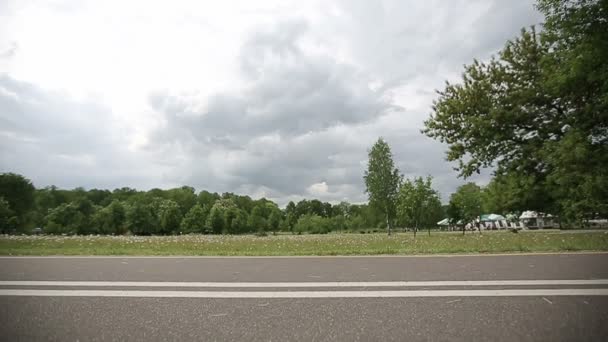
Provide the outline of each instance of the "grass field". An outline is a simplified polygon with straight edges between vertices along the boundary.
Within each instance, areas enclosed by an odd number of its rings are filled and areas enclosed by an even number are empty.
[[[464,237],[460,233],[436,232],[429,236],[422,232],[415,240],[411,233],[400,233],[389,237],[384,234],[281,235],[264,237],[250,236],[227,236],[197,235],[140,237],[134,236],[0,236],[0,255],[211,255],[225,256],[238,255],[248,256],[297,255],[366,255],[389,254],[427,254],[537,252],[582,251],[608,251],[608,231],[588,232],[554,232],[521,232],[517,234],[506,232],[467,233]]]

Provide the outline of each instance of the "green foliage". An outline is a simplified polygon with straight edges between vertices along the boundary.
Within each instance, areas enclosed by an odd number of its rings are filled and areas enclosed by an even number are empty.
[[[204,208],[212,208],[216,201],[220,199],[220,196],[216,193],[211,193],[207,191],[203,190],[198,194],[197,199],[198,203]]]
[[[344,215],[338,215],[330,218],[329,217],[331,231],[336,231],[341,232],[347,229],[347,221]]]
[[[12,229],[16,228],[9,224],[11,217],[13,217],[13,212],[10,208],[8,201],[6,201],[1,195],[0,198],[0,232],[4,234],[9,233]]]
[[[275,232],[279,230],[279,227],[282,220],[282,216],[281,211],[277,208],[273,210],[272,211],[268,218],[268,227],[270,231]]]
[[[195,193],[195,189],[191,187],[187,186],[183,186],[180,188],[171,189],[166,191],[166,198],[171,200],[178,204],[180,211],[181,215],[185,215],[197,202],[197,197]]]
[[[257,232],[293,231],[298,219],[304,215],[316,215],[325,219],[321,229],[312,229],[312,232],[321,231],[341,231],[351,229],[363,229],[384,228],[386,223],[384,214],[379,210],[366,204],[350,204],[345,202],[335,205],[317,200],[302,200],[297,203],[290,202],[283,211],[272,201],[265,199],[253,200],[247,196],[225,193],[220,196],[209,192],[201,191],[194,204],[182,217],[182,207],[178,201],[170,198],[188,198],[191,203],[193,192],[192,187],[183,187],[166,190],[154,189],[147,191],[139,191],[129,188],[116,189],[112,192],[101,189],[87,190],[83,188],[64,190],[52,186],[35,190],[35,204],[33,210],[29,211],[24,218],[20,219],[13,214],[5,220],[3,233],[16,232],[21,220],[41,226],[48,234],[111,234],[118,235],[130,232],[136,235],[155,235],[185,233],[214,233],[243,234]],[[198,202],[213,203],[210,207],[206,207]],[[212,220],[210,220],[212,207],[216,208]]]
[[[112,200],[112,193],[108,190],[92,189],[86,192],[86,198],[90,201],[95,205],[101,206],[104,207],[108,205],[109,205]]]
[[[35,202],[35,189],[30,180],[20,175],[12,173],[2,173],[0,176],[0,196],[4,198],[4,200],[8,202],[10,209],[18,221],[20,228],[23,228],[27,222],[27,213],[34,208]]]
[[[318,215],[310,214],[306,214],[299,218],[295,226],[294,231],[298,233],[303,233],[305,232],[313,234],[325,234],[331,231],[331,220]]]
[[[225,209],[218,200],[218,203],[214,204],[210,211],[207,220],[207,226],[211,229],[212,233],[216,234],[220,234],[224,230],[225,224],[225,220],[224,213]]]
[[[414,235],[420,226],[428,228],[434,227],[441,218],[442,212],[441,207],[441,203],[438,192],[432,188],[432,179],[430,176],[425,179],[421,177],[417,177],[412,181],[408,179],[402,184],[399,191],[397,211],[399,219],[408,227],[414,227]]]
[[[163,200],[160,204],[158,211],[158,220],[160,227],[160,234],[170,234],[175,233],[179,231],[180,224],[182,220],[182,216],[181,211],[179,205],[175,201],[171,200]]]
[[[473,224],[476,219],[480,218],[482,211],[482,207],[481,198],[482,200],[481,188],[474,183],[468,183],[459,187],[456,193],[453,193],[450,198],[450,202],[448,211],[452,222],[462,220],[463,225],[469,223]],[[463,232],[464,234],[464,227]]]
[[[354,231],[359,229],[366,228],[366,226],[365,219],[360,215],[350,216],[346,221],[346,226],[348,230]]]
[[[287,205],[285,211],[285,216],[286,216],[285,220],[289,231],[293,230],[298,218],[296,211],[296,206],[294,202],[290,201]]]
[[[88,221],[86,216],[78,210],[78,205],[74,202],[69,203],[64,203],[50,211],[46,218],[47,226],[45,232],[57,234],[84,234],[89,233],[88,228]]]
[[[180,227],[182,232],[187,233],[202,233],[206,232],[206,225],[207,213],[205,209],[198,203],[197,203],[188,211],[182,220]]]
[[[553,169],[547,176],[547,182],[550,186],[550,195],[557,199],[557,205],[562,208],[560,217],[566,221],[584,223],[588,219],[599,217],[608,217],[608,170],[600,167],[600,165],[608,166],[608,149],[604,152],[600,153],[594,148],[580,131],[572,130],[565,134],[561,141],[550,142],[545,145],[546,159],[550,165],[562,165]],[[589,159],[593,161],[598,167],[589,167]]]
[[[263,206],[255,206],[252,211],[248,218],[248,224],[247,222],[248,227],[254,231],[260,232],[264,232],[268,230],[268,223],[265,217],[263,216],[264,210]]]
[[[235,217],[232,221],[230,228],[232,233],[244,233],[249,231],[248,220],[248,215],[246,211],[242,209],[235,209],[236,213]]]
[[[368,168],[365,172],[364,179],[366,187],[366,191],[369,196],[370,207],[371,206],[383,212],[386,218],[388,233],[390,236],[390,230],[391,222],[395,214],[395,209],[398,190],[401,180],[399,170],[395,167],[392,158],[392,154],[389,145],[380,137],[369,152]]]
[[[134,234],[139,235],[150,235],[158,233],[159,229],[159,226],[155,217],[152,212],[152,208],[151,205],[138,202],[136,202],[128,208],[127,213],[127,226],[130,231]]]
[[[542,32],[538,33],[534,29],[524,30],[518,38],[507,43],[497,57],[486,63],[475,61],[464,69],[462,84],[447,84],[435,102],[432,115],[425,123],[424,133],[449,144],[448,161],[458,161],[461,175],[467,177],[484,167],[496,165],[496,186],[503,189],[508,209],[517,208],[554,213],[571,220],[577,220],[608,215],[606,204],[608,189],[605,170],[608,166],[608,100],[608,2],[585,0],[540,0],[537,7],[546,16]],[[500,203],[494,196],[494,205]]]
[[[102,234],[110,234],[114,235],[123,234],[126,232],[126,220],[127,218],[125,206],[120,202],[114,199],[107,207],[101,209],[94,213],[91,222],[94,232]]]

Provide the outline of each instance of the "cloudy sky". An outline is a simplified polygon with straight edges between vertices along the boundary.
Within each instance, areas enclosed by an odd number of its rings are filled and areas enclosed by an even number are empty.
[[[437,90],[448,80],[457,81],[465,63],[490,57],[522,28],[542,21],[531,0],[345,1],[198,1],[56,1],[0,0],[0,172],[17,172],[31,179],[36,186],[115,188],[125,186],[146,189],[187,185],[218,192],[234,192],[273,199],[284,205],[287,201],[313,197],[326,201],[366,201],[362,177],[367,161],[367,150],[380,135],[392,146],[395,161],[404,176],[432,175],[445,200],[463,181],[445,160],[445,146],[419,134]],[[472,180],[487,183],[488,172]]]

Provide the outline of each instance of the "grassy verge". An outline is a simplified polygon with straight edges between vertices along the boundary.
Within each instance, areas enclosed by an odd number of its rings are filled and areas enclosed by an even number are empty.
[[[517,234],[506,232],[487,232],[482,235],[476,233],[463,236],[458,233],[433,233],[430,237],[423,233],[415,239],[411,233],[402,233],[389,237],[384,234],[371,234],[283,235],[262,237],[250,236],[212,236],[204,235],[149,237],[123,236],[118,237],[102,236],[0,236],[0,255],[219,255],[242,255],[246,256],[267,255],[364,255],[389,254],[488,253],[523,252],[598,251],[608,251],[608,231],[571,234],[556,232],[524,232]]]

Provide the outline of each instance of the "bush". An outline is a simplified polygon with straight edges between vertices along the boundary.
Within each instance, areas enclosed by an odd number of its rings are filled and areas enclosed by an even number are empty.
[[[294,230],[299,234],[306,232],[313,234],[328,234],[331,230],[331,220],[317,215],[307,214],[300,217],[295,225]]]

